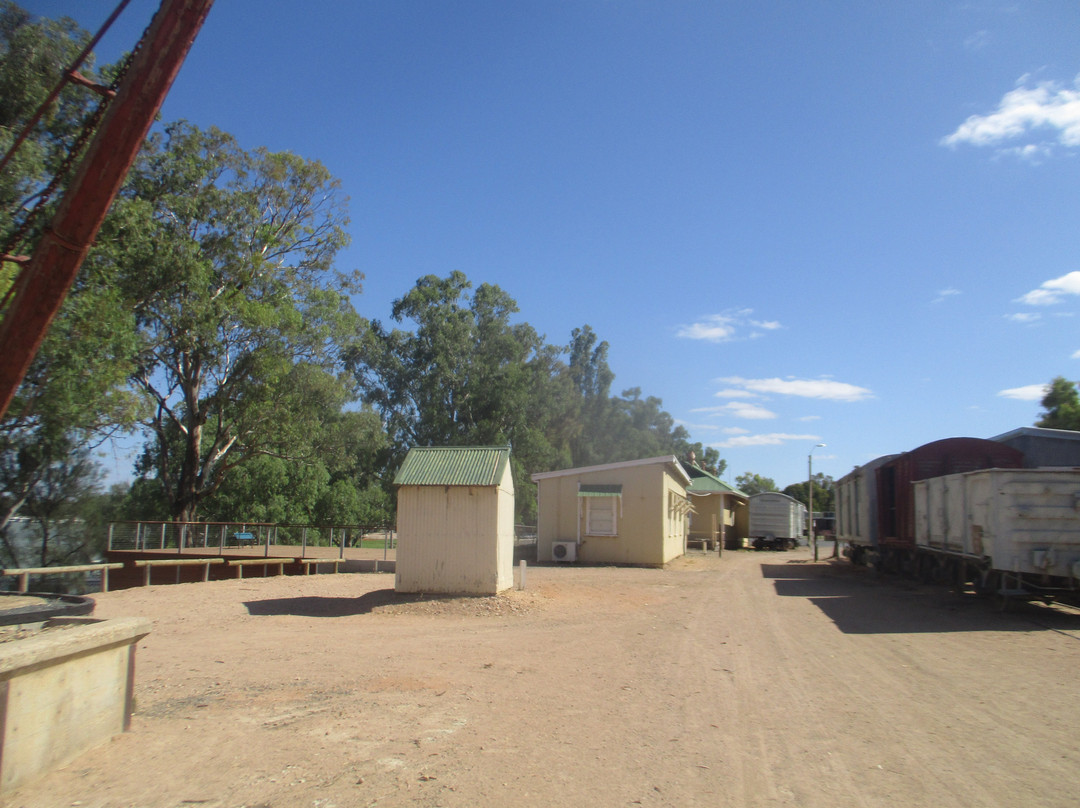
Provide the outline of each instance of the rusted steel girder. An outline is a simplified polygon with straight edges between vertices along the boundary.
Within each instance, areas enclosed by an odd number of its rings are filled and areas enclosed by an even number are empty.
[[[75,278],[80,267],[102,223],[212,5],[214,0],[163,0],[127,75],[117,90],[58,209],[32,255],[16,279],[14,294],[0,325],[0,417],[6,411]]]

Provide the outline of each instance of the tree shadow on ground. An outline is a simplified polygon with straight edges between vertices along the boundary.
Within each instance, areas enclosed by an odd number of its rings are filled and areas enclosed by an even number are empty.
[[[339,597],[320,597],[316,596],[272,599],[244,602],[249,614],[253,616],[280,616],[285,615],[309,617],[340,617],[367,614],[381,607],[396,606],[414,603],[456,599],[463,596],[400,593],[391,588],[372,591],[355,598]]]
[[[893,576],[883,576],[868,568],[855,566],[844,560],[821,564],[762,564],[762,576],[771,580],[778,596],[806,598],[824,612],[842,632],[849,634],[882,634],[1002,631],[1029,632],[1040,629],[1058,631],[1080,639],[1080,613],[1071,608],[1018,601],[1009,602],[1008,611],[1002,611],[992,599],[959,593],[942,585],[923,584]]]

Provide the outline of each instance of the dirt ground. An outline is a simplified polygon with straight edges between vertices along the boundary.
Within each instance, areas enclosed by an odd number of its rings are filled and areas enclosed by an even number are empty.
[[[348,574],[239,580],[133,589],[97,596],[97,616],[145,616],[155,629],[139,646],[133,729],[3,799],[6,806],[350,808],[354,806],[755,806],[846,807],[1075,806],[1080,775],[1080,612],[1028,604],[1003,614],[981,599],[888,579],[838,561],[813,562],[805,548],[786,553],[729,552],[686,556],[663,570],[531,565],[524,589],[491,598],[418,599],[395,595],[390,574]]]

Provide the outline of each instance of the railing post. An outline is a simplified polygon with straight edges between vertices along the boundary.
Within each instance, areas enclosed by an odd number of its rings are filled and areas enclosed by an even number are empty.
[[[161,532],[160,549],[165,549],[167,523],[163,522],[161,524]]]
[[[23,573],[19,575],[19,589],[20,593],[24,593],[28,592],[29,584],[29,573]]]
[[[102,592],[106,594],[109,590],[108,578],[109,574],[109,568],[106,566],[102,568]]]
[[[113,536],[114,528],[114,524],[110,522],[108,530],[107,550],[112,551]]]

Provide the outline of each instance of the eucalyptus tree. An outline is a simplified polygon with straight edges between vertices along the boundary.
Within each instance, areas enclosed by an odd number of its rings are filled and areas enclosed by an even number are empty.
[[[530,390],[530,361],[542,353],[544,343],[530,325],[510,323],[510,316],[518,310],[515,301],[497,286],[483,284],[471,295],[471,284],[462,272],[454,272],[445,278],[430,275],[420,278],[412,290],[392,304],[392,320],[413,325],[414,330],[388,329],[374,320],[362,347],[354,353],[352,366],[367,401],[381,414],[388,434],[400,453],[416,445],[498,444],[510,441],[521,426]]]
[[[1052,380],[1041,402],[1044,412],[1041,417],[1036,423],[1038,427],[1072,430],[1080,430],[1080,395],[1077,383],[1058,376]]]
[[[834,511],[835,495],[835,482],[831,476],[816,472],[813,476],[813,504],[816,511],[821,512]],[[786,486],[781,492],[808,506],[810,502],[808,491],[808,480]]]
[[[767,492],[778,492],[779,489],[773,479],[749,472],[745,472],[735,478],[735,484],[738,489],[749,495]]]
[[[464,274],[456,271],[443,278],[431,274],[419,279],[411,290],[392,304],[391,319],[408,328],[389,328],[374,320],[362,345],[353,354],[352,366],[366,401],[379,413],[390,440],[389,470],[394,470],[410,447],[430,445],[512,445],[518,517],[527,519],[536,512],[529,473],[564,465],[570,460],[569,441],[574,425],[572,387],[560,347],[548,345],[529,324],[511,322],[518,308],[514,300],[497,285],[482,284],[474,290]]]
[[[348,297],[359,290],[360,275],[335,272],[334,257],[346,243],[346,203],[338,183],[322,164],[287,153],[242,150],[232,136],[212,128],[204,131],[180,121],[149,137],[104,227],[89,262],[114,275],[118,289],[133,313],[139,345],[131,383],[148,410],[141,422],[149,435],[142,469],[160,485],[171,519],[193,521],[202,502],[217,491],[232,469],[265,454],[304,463],[313,454],[325,415],[348,398],[350,378],[342,373],[342,349],[364,328]]]

